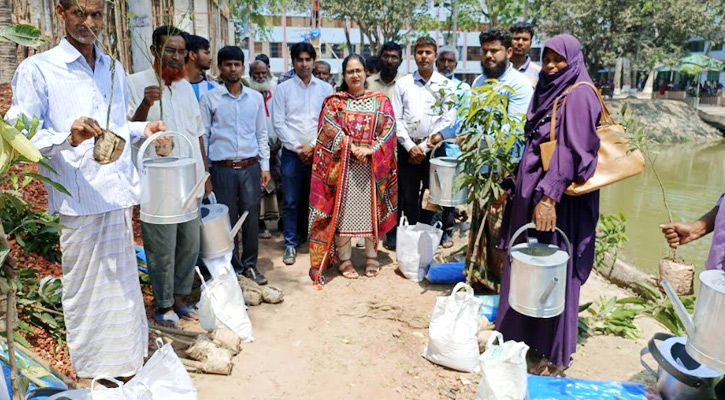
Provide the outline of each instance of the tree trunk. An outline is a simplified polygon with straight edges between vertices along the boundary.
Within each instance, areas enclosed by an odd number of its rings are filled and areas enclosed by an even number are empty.
[[[457,37],[458,22],[459,4],[459,0],[454,0],[452,8],[452,30],[449,39],[448,45],[452,46],[457,48],[457,41],[458,35]]]
[[[354,52],[353,46],[351,42],[350,30],[351,24],[349,18],[346,18],[344,31],[346,40],[347,50],[347,54],[353,54]],[[360,52],[362,54],[363,50],[361,46]]]
[[[17,55],[17,48],[15,43],[9,42],[0,42],[0,83],[10,82],[16,69],[18,64]],[[12,0],[0,0],[0,27],[4,27],[12,25]]]

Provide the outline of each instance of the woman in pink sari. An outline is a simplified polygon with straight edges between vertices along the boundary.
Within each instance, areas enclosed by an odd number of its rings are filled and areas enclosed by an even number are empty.
[[[342,275],[349,279],[359,278],[359,274],[351,262],[351,237],[364,237],[366,258],[365,276],[372,277],[377,275],[380,269],[377,253],[378,239],[397,224],[397,182],[395,119],[390,101],[383,93],[365,91],[365,69],[362,57],[353,53],[343,61],[343,83],[337,92],[326,98],[321,114],[317,140],[313,157],[310,203],[310,253],[311,263],[310,276],[319,290],[324,284],[324,273],[327,266],[337,264]]]

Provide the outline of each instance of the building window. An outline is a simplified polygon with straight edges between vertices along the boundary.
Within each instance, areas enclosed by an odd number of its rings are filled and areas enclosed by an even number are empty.
[[[481,59],[481,48],[478,46],[469,46],[467,50],[468,55],[467,56],[468,61],[480,61]]]
[[[705,44],[704,40],[699,40],[697,41],[692,41],[688,43],[687,42],[686,48],[688,51],[693,52],[703,52],[704,50]]]
[[[281,43],[277,42],[273,42],[269,44],[270,46],[270,53],[269,57],[272,58],[278,58],[282,57],[281,52]]]
[[[255,55],[262,54],[263,52],[263,43],[261,42],[255,42],[254,45],[254,51]]]
[[[724,48],[725,43],[719,43],[717,44],[713,44],[711,48],[711,51],[722,51]]]
[[[332,46],[332,50],[336,56],[336,57],[341,59],[344,58],[344,51],[342,47],[338,44],[333,44]]]

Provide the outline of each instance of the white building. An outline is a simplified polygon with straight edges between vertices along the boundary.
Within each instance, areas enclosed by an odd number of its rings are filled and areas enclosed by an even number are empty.
[[[270,57],[271,72],[278,75],[292,68],[288,47],[303,40],[310,35],[310,19],[308,14],[288,12],[283,16],[268,16],[267,21],[269,28],[266,32],[252,28],[252,39],[247,50],[251,60],[258,54],[263,53]],[[318,58],[331,64],[333,74],[340,74],[342,61],[349,53],[345,32],[345,20],[323,18],[321,22],[320,51]],[[471,80],[481,73],[479,31],[474,32],[459,32],[457,46],[459,50],[459,62],[455,72],[458,76]],[[403,48],[403,61],[399,70],[410,73],[417,69],[412,53],[410,40],[425,34],[421,32],[416,32],[409,36],[405,43],[400,43]],[[350,31],[350,40],[353,45],[353,51],[364,56],[370,55],[370,45],[361,46],[360,30],[353,24]],[[426,34],[435,39],[440,46],[445,45],[445,31],[430,31]],[[531,53],[533,61],[540,61],[541,45],[535,38]],[[431,13],[437,13],[437,8],[433,8]]]

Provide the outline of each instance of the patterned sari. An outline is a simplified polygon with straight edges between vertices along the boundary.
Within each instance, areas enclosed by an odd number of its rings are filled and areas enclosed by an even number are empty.
[[[309,242],[311,265],[310,276],[319,290],[324,284],[324,271],[329,265],[337,262],[334,237],[338,229],[341,211],[355,203],[357,199],[351,198],[343,203],[354,157],[351,152],[351,145],[371,147],[372,152],[371,163],[366,165],[371,181],[370,201],[360,202],[371,206],[369,210],[355,210],[369,215],[372,219],[372,236],[377,247],[378,239],[397,224],[397,213],[398,187],[397,180],[395,120],[391,103],[383,93],[366,91],[363,95],[355,96],[346,92],[336,92],[325,99],[320,118],[317,142],[314,150],[310,193]]]

